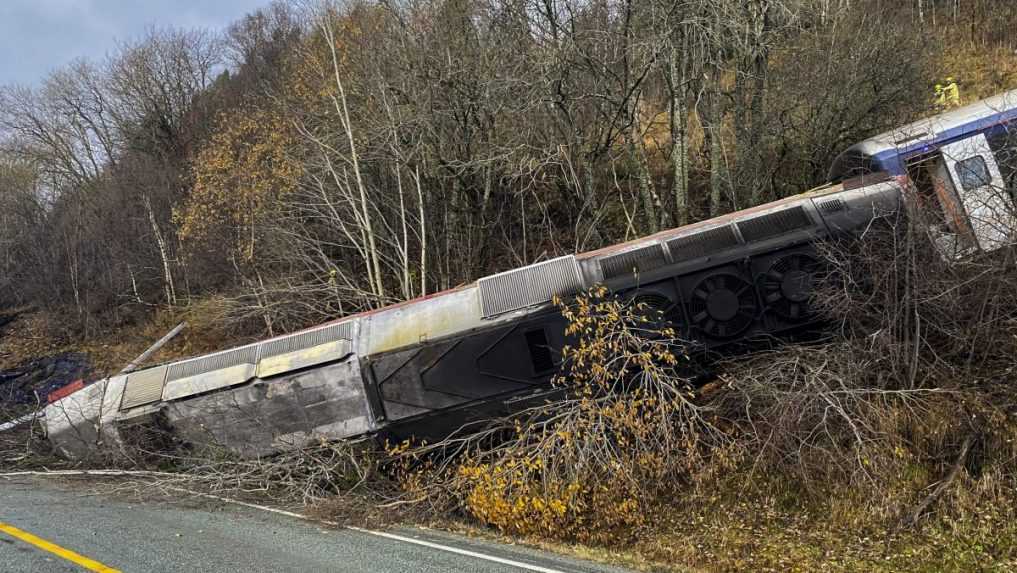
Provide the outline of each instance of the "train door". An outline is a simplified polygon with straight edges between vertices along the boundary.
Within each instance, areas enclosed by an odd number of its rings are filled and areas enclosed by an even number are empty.
[[[997,163],[987,140],[982,133],[973,137],[941,147],[942,161],[941,167],[952,184],[965,214],[967,224],[979,248],[984,251],[991,251],[1004,245],[1017,235],[1012,201],[1008,193]]]
[[[963,206],[953,184],[943,156],[937,152],[909,159],[906,170],[911,183],[911,201],[925,220],[930,236],[947,258],[960,258],[977,249],[975,237],[968,222]]]

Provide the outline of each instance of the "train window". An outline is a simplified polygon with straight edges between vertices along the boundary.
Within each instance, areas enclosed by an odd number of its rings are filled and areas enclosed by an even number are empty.
[[[956,164],[956,170],[963,190],[967,191],[971,191],[991,184],[992,180],[986,162],[982,156],[977,155],[961,161]]]
[[[1011,198],[1017,202],[1017,134],[1007,130],[987,138],[988,142],[994,154],[1006,188]]]
[[[545,374],[555,369],[555,361],[544,329],[529,330],[524,334],[532,363],[534,375]]]

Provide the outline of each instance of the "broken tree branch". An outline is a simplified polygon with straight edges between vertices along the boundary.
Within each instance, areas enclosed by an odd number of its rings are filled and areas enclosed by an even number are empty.
[[[135,370],[156,352],[183,330],[187,326],[187,322],[181,322],[168,333],[133,360],[123,369],[118,374],[126,374]]]
[[[974,441],[974,434],[969,434],[963,441],[960,452],[949,473],[946,478],[939,483],[935,488],[916,508],[912,513],[907,522],[908,526],[913,526],[922,516],[928,509],[956,479],[964,465],[969,451]]]

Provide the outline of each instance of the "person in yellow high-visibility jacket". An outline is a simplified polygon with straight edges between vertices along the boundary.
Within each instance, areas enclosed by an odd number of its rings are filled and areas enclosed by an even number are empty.
[[[948,77],[946,80],[946,85],[942,88],[944,103],[945,107],[952,107],[960,105],[959,87],[953,77]]]
[[[934,104],[938,110],[946,107],[946,95],[943,88],[942,84],[936,84],[934,87],[935,91],[935,95]]]

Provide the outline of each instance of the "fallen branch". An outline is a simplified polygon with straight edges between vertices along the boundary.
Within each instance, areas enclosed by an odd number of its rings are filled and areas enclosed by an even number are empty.
[[[939,483],[935,488],[916,508],[906,522],[908,526],[914,526],[931,505],[936,501],[958,476],[965,462],[966,458],[974,439],[973,434],[969,434],[962,443],[961,450],[949,473],[946,478]]]
[[[143,353],[130,362],[125,368],[121,370],[119,374],[126,374],[135,370],[156,352],[172,339],[187,326],[187,322],[181,322],[169,332],[143,352]]]

